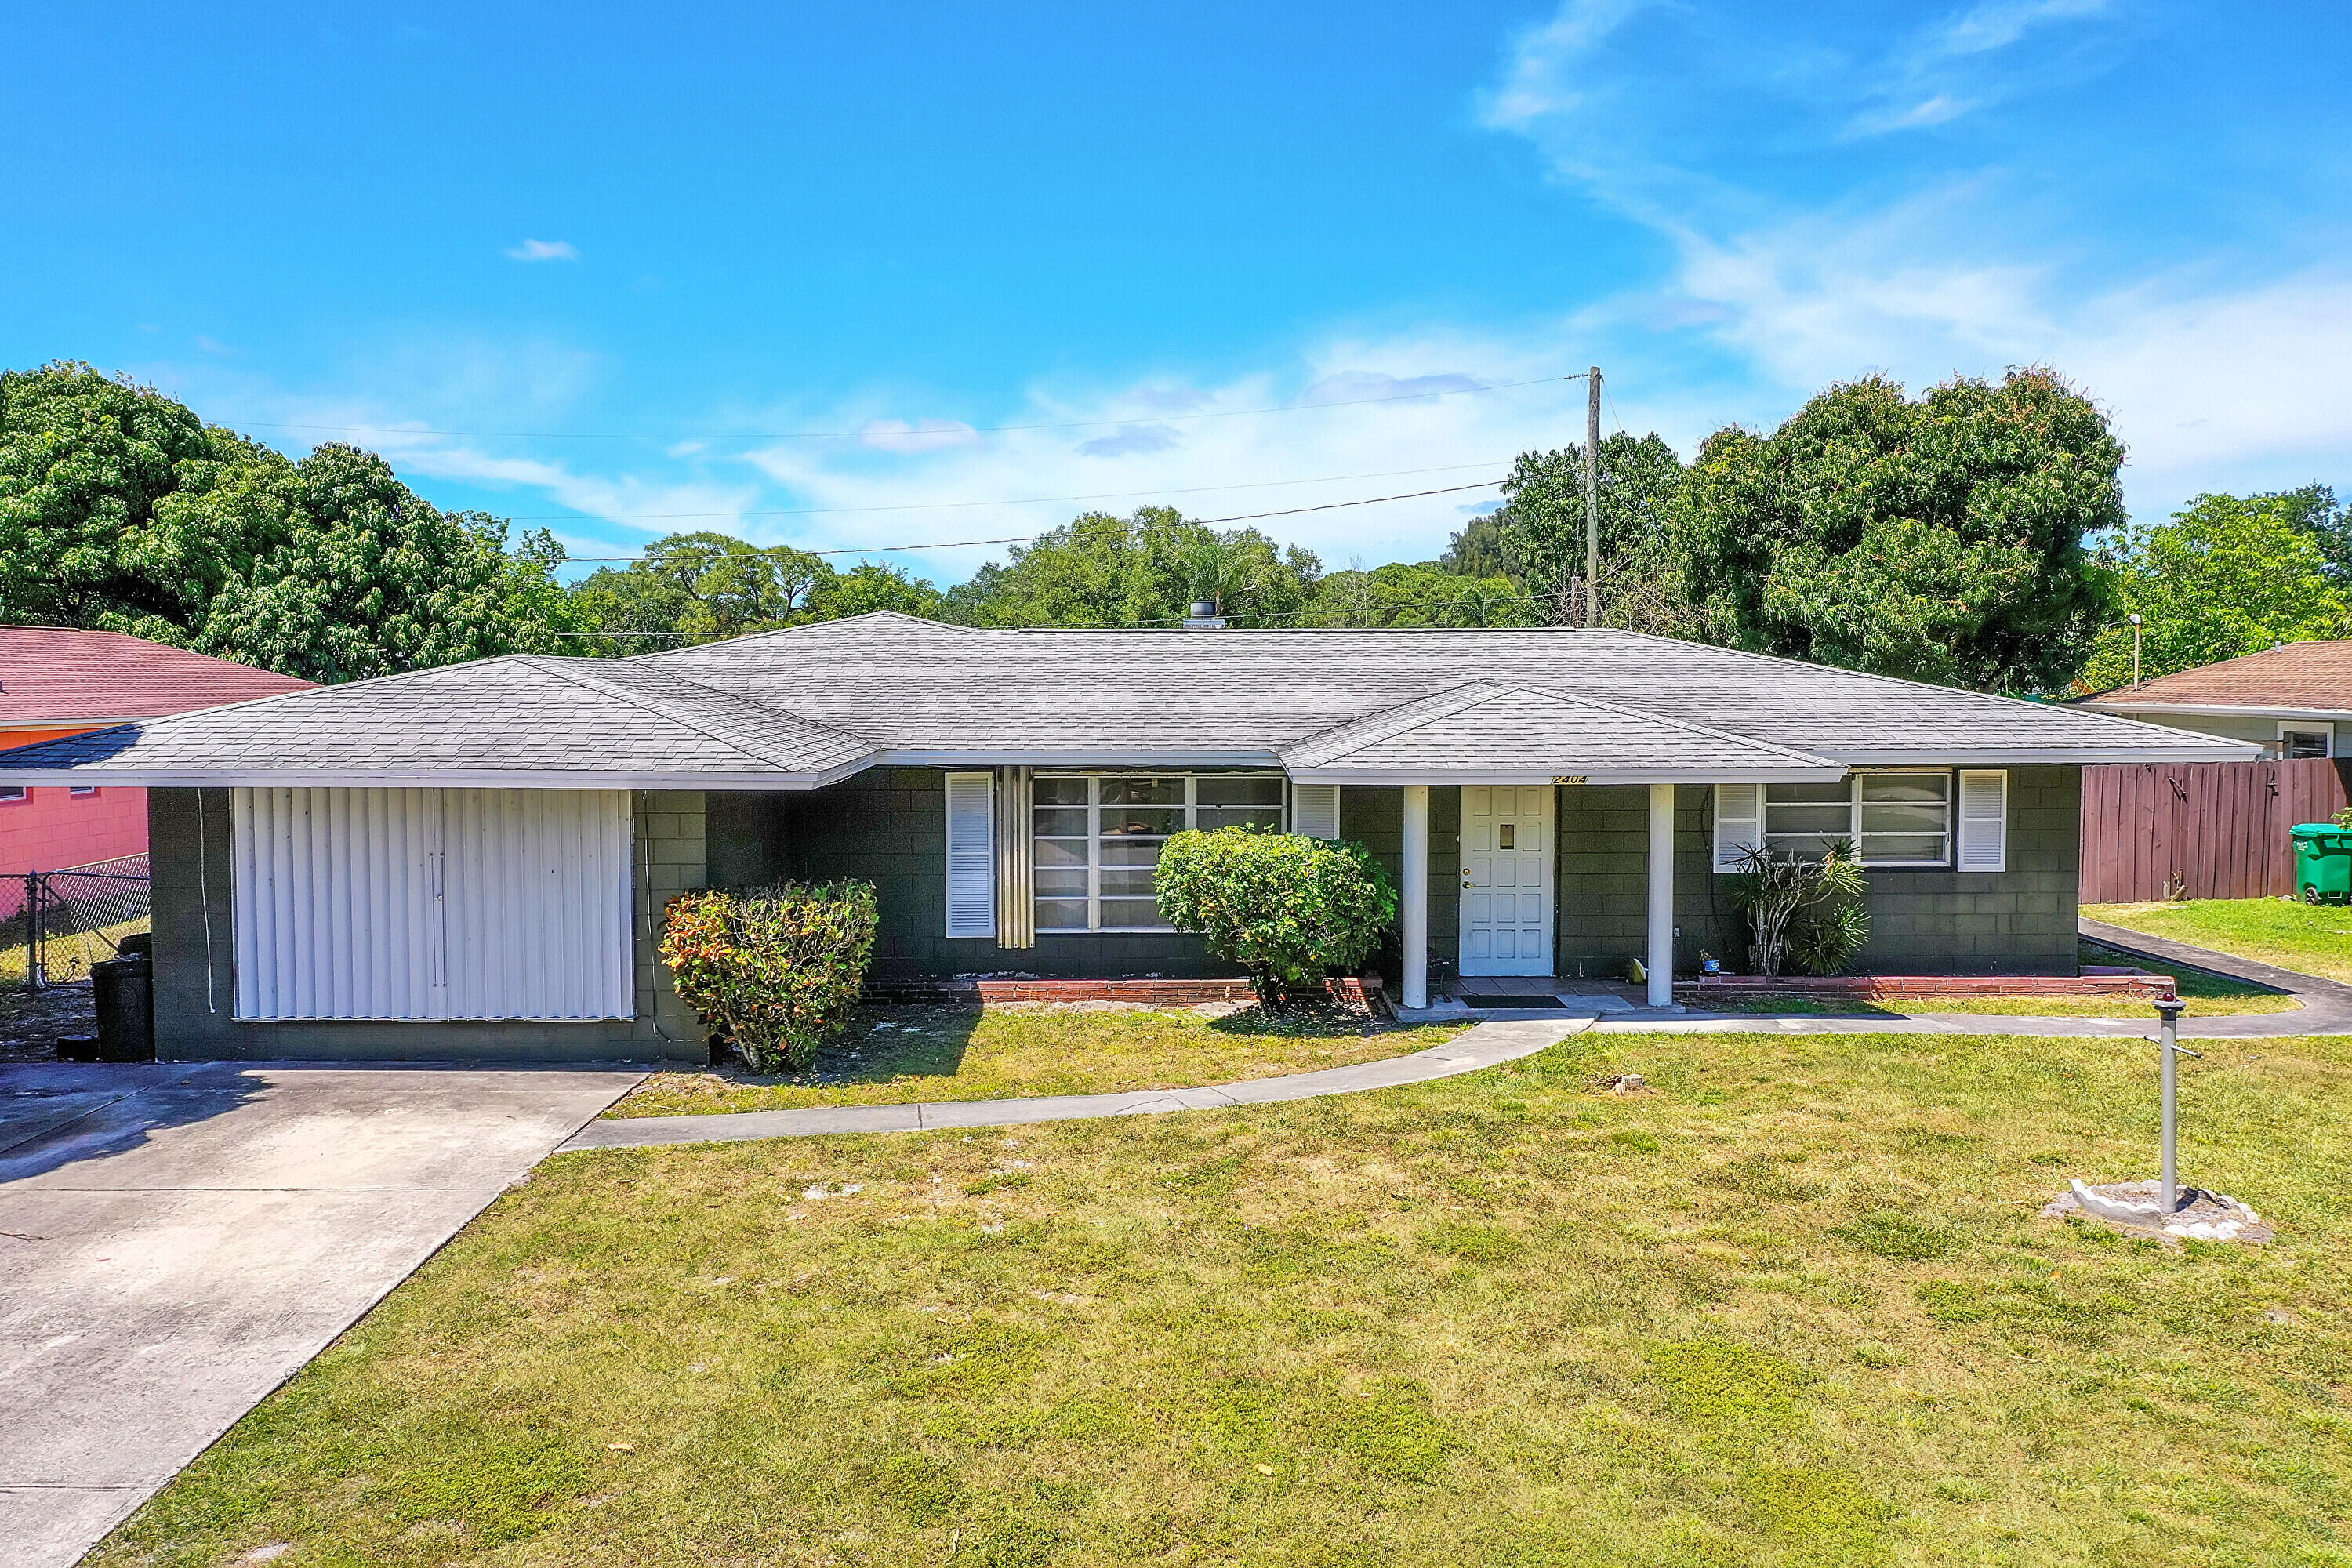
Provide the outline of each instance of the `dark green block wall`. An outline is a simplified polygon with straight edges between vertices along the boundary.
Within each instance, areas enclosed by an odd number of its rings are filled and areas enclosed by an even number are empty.
[[[989,940],[945,936],[944,771],[935,769],[877,769],[810,795],[714,797],[712,878],[722,885],[739,885],[783,876],[814,881],[853,877],[877,884],[881,919],[874,971],[880,975],[1028,974],[1094,977],[1228,975],[1238,967],[1210,955],[1198,939],[1174,935],[1039,936],[1034,949],[1006,949]]]
[[[1432,976],[1449,973],[1458,956],[1460,790],[1453,785],[1430,787],[1430,937]],[[1341,838],[1360,842],[1374,853],[1393,878],[1402,885],[1403,791],[1396,786],[1343,786],[1341,793]],[[1383,946],[1377,966],[1382,974],[1392,977],[1401,973],[1401,950],[1394,931]]]
[[[1025,973],[1094,976],[1232,973],[1192,938],[1143,936],[1045,937],[1025,952],[944,935],[944,786],[939,769],[881,769],[812,795],[711,795],[709,798],[709,879],[719,886],[744,886],[782,878],[860,877],[877,882],[884,913],[877,971],[886,974]],[[2010,868],[2000,873],[1887,870],[1869,874],[1873,937],[1855,967],[1882,973],[2073,972],[2080,772],[2068,766],[2011,769]],[[1563,786],[1558,793],[1558,973],[1618,974],[1645,946],[1647,790],[1643,787]],[[1712,865],[1712,791],[1684,785],[1676,798],[1677,969],[1694,971],[1704,950],[1736,966],[1745,963],[1745,937]],[[1431,788],[1431,942],[1434,974],[1447,973],[1458,954],[1459,789]],[[1341,835],[1365,844],[1402,880],[1402,791],[1396,786],[1343,788]],[[1401,959],[1392,935],[1377,966],[1393,975]]]
[[[780,879],[859,878],[877,884],[882,917],[875,966],[883,975],[1016,973],[1096,977],[1237,973],[1235,966],[1215,958],[1193,937],[1140,935],[1040,936],[1034,950],[1005,949],[988,940],[947,938],[944,933],[944,773],[940,769],[879,769],[810,795],[711,795],[709,798],[710,880],[717,886],[746,886]],[[1441,786],[1431,789],[1432,947],[1439,962],[1449,964],[1454,956],[1459,790]],[[1392,787],[1343,789],[1342,837],[1366,843],[1397,879],[1402,875],[1402,791]],[[1377,966],[1392,973],[1399,957],[1392,939]]]
[[[2062,765],[2011,768],[2008,869],[1999,873],[1890,869],[1869,872],[1866,905],[1872,920],[1871,940],[1853,967],[1861,972],[1920,973],[2073,973],[2076,965],[2080,769]],[[1642,956],[1645,944],[1647,788],[1568,786],[1559,791],[1559,890],[1558,973],[1621,974],[1627,960]],[[1676,969],[1694,971],[1704,950],[1738,967],[1745,963],[1745,933],[1712,864],[1712,790],[1685,785],[1676,791]]]

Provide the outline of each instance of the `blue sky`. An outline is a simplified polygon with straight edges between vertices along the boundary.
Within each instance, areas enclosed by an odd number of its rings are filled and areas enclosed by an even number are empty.
[[[2132,448],[2128,498],[2144,517],[2202,490],[2352,481],[2352,277],[2345,75],[2352,21],[2341,8],[1997,0],[1955,5],[1454,3],[1443,5],[924,6],[17,6],[0,70],[11,126],[1,143],[0,363],[73,358],[134,374],[290,452],[338,437],[378,447],[432,500],[546,523],[581,556],[624,555],[679,527],[831,549],[1005,536],[1160,497],[1211,518],[1477,482],[1582,430],[1581,384],[1546,379],[1601,363],[1611,426],[1659,430],[1687,454],[1717,426],[1776,424],[1822,384],[1876,369],[1913,384],[2047,362],[2102,400]],[[1483,499],[1472,491],[1265,521],[1337,565],[1430,556]],[[994,551],[897,556],[952,581]]]

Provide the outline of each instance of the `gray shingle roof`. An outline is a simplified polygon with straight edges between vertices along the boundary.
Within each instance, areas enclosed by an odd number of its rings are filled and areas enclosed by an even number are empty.
[[[661,671],[617,668],[610,661],[512,656],[279,696],[82,734],[2,753],[10,778],[38,784],[64,773],[150,783],[403,783],[495,784],[528,780],[623,787],[682,779],[708,780],[711,787],[772,787],[782,773],[814,782],[853,770],[875,751],[870,743],[794,715],[781,713]]]
[[[1638,783],[1696,769],[1723,781],[1832,782],[1844,774],[1843,765],[1831,760],[1580,698],[1479,681],[1337,728],[1282,750],[1282,762],[1296,777],[1339,782],[1441,769],[1497,782],[1529,782],[1566,774],[1598,783]]]
[[[457,782],[804,788],[878,762],[1163,766],[1249,762],[1413,771],[1437,782],[1486,770],[1600,774],[1658,769],[1686,777],[1874,763],[2241,760],[2254,747],[2074,708],[2024,702],[1623,632],[1569,629],[1368,631],[972,630],[883,613],[617,661],[511,657],[262,700],[0,753],[0,783],[43,782],[64,773],[125,783]]]

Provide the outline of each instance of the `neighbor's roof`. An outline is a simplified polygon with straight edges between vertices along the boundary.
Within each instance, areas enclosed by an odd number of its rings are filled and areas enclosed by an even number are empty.
[[[312,688],[311,682],[116,632],[0,625],[0,730],[152,718]]]
[[[1562,775],[1629,783],[1713,778],[1818,780],[1854,765],[2239,759],[2255,755],[2253,746],[2066,707],[2031,703],[1624,632],[1573,629],[1246,631],[968,629],[885,612],[628,659],[570,659],[517,656],[325,689],[19,749],[0,758],[0,783],[54,779],[60,771],[145,784],[437,783],[563,786],[811,788],[871,765],[1128,767],[1282,766],[1301,776],[1374,781],[1513,782]]]
[[[2322,639],[2299,642],[2163,676],[2135,687],[2122,686],[2080,700],[2082,705],[2113,711],[2174,710],[2352,716],[2352,639]]]

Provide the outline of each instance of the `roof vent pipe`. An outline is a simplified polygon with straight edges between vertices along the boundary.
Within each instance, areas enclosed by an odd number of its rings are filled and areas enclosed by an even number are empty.
[[[1227,622],[1219,613],[1219,603],[1213,599],[1202,599],[1191,602],[1184,626],[1187,629],[1213,630],[1225,628]]]

